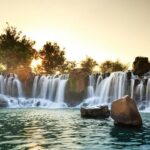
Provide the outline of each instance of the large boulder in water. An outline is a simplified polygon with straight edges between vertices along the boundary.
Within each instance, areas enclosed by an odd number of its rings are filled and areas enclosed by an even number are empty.
[[[139,112],[136,105],[136,102],[128,96],[125,96],[121,98],[112,102],[111,109],[111,116],[114,120],[116,125],[117,124],[120,125],[137,126],[141,126],[142,124],[142,120]]]
[[[86,118],[108,118],[110,116],[110,112],[108,108],[108,106],[104,106],[94,107],[86,107],[82,106],[80,110],[81,114],[81,117]]]
[[[148,57],[136,57],[133,63],[133,73],[136,75],[142,76],[143,75],[149,71],[150,71],[150,63],[148,59]]]
[[[82,69],[74,69],[74,70],[70,72],[69,77],[69,79],[67,83],[65,95],[65,103],[66,101],[69,106],[75,106],[81,103],[83,99],[84,99],[86,95],[87,89],[89,78],[89,74],[86,70]]]

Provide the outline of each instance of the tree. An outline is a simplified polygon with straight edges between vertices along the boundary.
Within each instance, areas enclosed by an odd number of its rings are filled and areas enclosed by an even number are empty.
[[[97,64],[97,62],[95,60],[90,57],[86,57],[86,59],[81,62],[81,67],[87,71],[87,72],[92,73],[93,69]]]
[[[7,27],[4,30],[4,34],[3,32],[0,36],[0,63],[1,63],[6,66],[7,70],[11,69],[15,69],[19,66],[29,66],[34,55],[35,50],[33,48],[33,44],[34,46],[35,42],[31,40],[24,35],[22,36],[21,34],[23,33],[20,31],[18,32],[16,28],[11,26],[7,23]]]
[[[60,49],[59,45],[56,43],[46,42],[46,43],[43,47],[41,51],[40,50],[39,55],[42,60],[42,64],[45,71],[47,73],[53,74],[54,73],[61,70],[62,66],[63,66],[66,59],[65,56],[65,51]]]
[[[101,72],[104,73],[108,73],[118,71],[124,71],[128,69],[128,65],[126,65],[117,60],[118,61],[113,62],[113,61],[108,60],[104,62],[100,65]]]
[[[65,61],[60,71],[62,73],[68,73],[72,71],[76,66],[76,62],[74,61]]]

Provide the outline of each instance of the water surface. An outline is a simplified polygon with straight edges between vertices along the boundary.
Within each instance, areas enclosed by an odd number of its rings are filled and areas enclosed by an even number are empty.
[[[88,119],[83,119],[80,117],[80,113],[78,109],[16,109],[0,109],[0,150],[50,150],[77,149],[82,150],[100,149],[104,150],[107,149],[111,150],[116,149],[123,149],[125,150],[130,149],[135,150],[142,149],[150,149],[150,113],[142,113],[142,116],[144,123],[143,127],[136,129],[132,129],[117,127],[113,125],[113,121],[109,118],[109,119],[100,120]]]

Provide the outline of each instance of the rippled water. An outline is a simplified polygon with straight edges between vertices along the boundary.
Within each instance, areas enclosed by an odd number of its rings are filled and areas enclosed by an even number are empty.
[[[52,150],[81,149],[81,150],[85,149],[88,150],[99,149],[103,150],[108,149],[130,149],[134,150],[139,149],[150,149],[150,113],[143,113],[142,116],[144,123],[143,127],[138,129],[132,129],[117,127],[113,126],[113,121],[110,119],[103,120],[85,119],[81,119],[79,110],[71,109],[55,109],[51,110],[47,109],[0,109],[0,150]]]

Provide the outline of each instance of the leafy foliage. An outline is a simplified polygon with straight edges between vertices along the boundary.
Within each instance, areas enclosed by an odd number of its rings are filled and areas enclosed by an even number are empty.
[[[57,43],[46,42],[46,43],[43,47],[41,51],[40,50],[39,55],[42,60],[42,64],[44,69],[46,73],[50,73],[51,74],[57,72],[55,71],[60,71],[62,69],[62,65],[63,66],[66,59],[65,56],[65,51],[60,49],[60,48]]]
[[[72,71],[76,66],[76,62],[74,61],[65,61],[60,71],[62,73],[68,73]]]
[[[17,32],[17,30],[15,27],[9,26],[8,22],[7,24],[7,26],[4,30],[4,33],[0,35],[0,63],[3,63],[1,64],[6,65],[7,70],[12,69],[14,69],[18,67],[19,66],[29,66],[30,64],[35,51],[33,48],[33,46],[35,43],[35,42],[29,39],[24,35],[25,36],[21,36],[22,32],[21,31]]]
[[[104,62],[100,65],[100,68],[102,73],[108,73],[118,71],[124,71],[128,69],[128,66],[124,64],[123,64],[119,61],[118,60],[114,62],[109,60],[108,60]]]
[[[81,67],[87,71],[87,72],[92,73],[93,69],[97,64],[97,62],[95,60],[90,57],[86,57],[86,59],[81,62]]]

